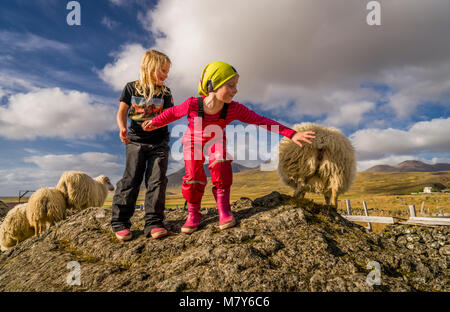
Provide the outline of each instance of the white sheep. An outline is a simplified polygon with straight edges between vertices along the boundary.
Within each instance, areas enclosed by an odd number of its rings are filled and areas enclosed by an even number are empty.
[[[293,129],[297,131],[315,131],[315,139],[312,139],[312,144],[305,143],[300,147],[287,138],[282,139],[279,146],[279,153],[278,172],[283,182],[295,190],[294,197],[303,198],[306,192],[310,192],[324,194],[326,204],[329,205],[331,200],[331,204],[336,210],[338,195],[345,193],[350,187],[355,179],[356,171],[355,151],[351,143],[340,131],[335,128],[326,128],[316,124],[310,123],[302,123],[294,126]]]
[[[71,209],[81,210],[90,207],[99,207],[103,206],[109,191],[113,191],[114,187],[111,183],[108,177],[102,175],[95,178],[94,179],[82,172],[69,171],[63,173],[56,187],[59,190],[63,193],[66,199],[67,207]]]
[[[26,211],[27,203],[16,206],[10,210],[8,212],[5,218],[0,227],[0,242],[1,250],[4,251],[16,245],[20,242],[34,235],[34,229],[29,223],[26,216]]]
[[[49,188],[45,187],[39,189],[29,198],[26,210],[26,216],[30,225],[35,229],[35,236],[55,223],[65,219],[67,210],[66,201],[62,192],[54,188]]]

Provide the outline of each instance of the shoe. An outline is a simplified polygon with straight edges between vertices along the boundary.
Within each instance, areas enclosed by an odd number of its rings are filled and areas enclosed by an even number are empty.
[[[224,230],[235,226],[236,222],[231,211],[230,200],[230,189],[218,189],[213,186],[212,191],[216,201],[219,215],[219,229]]]
[[[123,230],[116,232],[115,233],[117,239],[122,242],[130,240],[132,238],[132,234],[130,230],[128,229],[123,229]]]
[[[200,223],[202,215],[200,212],[201,203],[188,203],[188,215],[187,219],[185,223],[181,228],[181,232],[186,234],[190,234],[197,230],[198,227]]]
[[[168,231],[163,227],[159,227],[151,230],[150,235],[151,233],[152,238],[156,239],[164,237],[168,235]]]

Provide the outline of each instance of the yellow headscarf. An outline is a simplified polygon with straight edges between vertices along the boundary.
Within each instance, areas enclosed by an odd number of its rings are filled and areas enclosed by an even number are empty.
[[[199,95],[207,96],[210,91],[215,91],[226,82],[238,74],[236,70],[230,65],[224,62],[218,61],[209,64],[204,68],[201,77],[199,85],[198,90]]]

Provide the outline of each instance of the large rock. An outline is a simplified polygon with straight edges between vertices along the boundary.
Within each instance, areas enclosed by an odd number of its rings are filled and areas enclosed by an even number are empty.
[[[405,237],[405,244],[413,244],[412,250],[396,242],[396,234],[387,238],[368,232],[362,227],[348,221],[326,207],[308,201],[296,202],[289,196],[275,192],[253,201],[244,197],[232,204],[234,213],[239,222],[235,228],[222,231],[218,229],[217,209],[203,209],[203,218],[200,229],[191,235],[179,234],[188,212],[182,209],[168,210],[166,223],[171,235],[160,240],[145,237],[143,233],[143,211],[137,211],[132,219],[134,240],[124,243],[117,241],[110,228],[111,210],[106,208],[90,208],[72,216],[56,225],[36,238],[29,239],[0,256],[0,291],[415,291],[450,291],[448,269],[444,267],[443,259],[449,250],[441,246],[435,249],[439,261],[431,260],[415,252],[415,244],[421,244],[415,235],[408,241]],[[74,273],[75,268],[70,266],[73,260],[80,264],[80,285],[69,285],[67,278]],[[374,269],[373,262],[381,268],[379,283],[373,283]],[[442,241],[441,232],[428,234]]]

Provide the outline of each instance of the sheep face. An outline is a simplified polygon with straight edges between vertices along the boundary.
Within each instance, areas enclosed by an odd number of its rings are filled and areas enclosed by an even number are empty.
[[[98,177],[97,176],[96,180],[101,183],[107,186],[107,189],[110,191],[114,191],[114,187],[110,181],[111,180],[107,177],[103,175]]]

